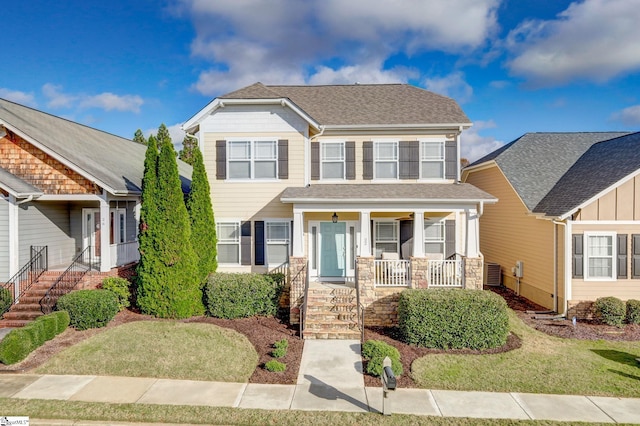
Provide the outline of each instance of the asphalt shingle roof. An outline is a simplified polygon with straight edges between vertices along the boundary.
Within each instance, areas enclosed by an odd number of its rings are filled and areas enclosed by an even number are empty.
[[[219,97],[219,99],[275,99],[286,98],[290,100],[321,125],[336,126],[379,125],[466,124],[470,124],[470,120],[453,99],[406,84],[368,84],[309,86],[266,86],[261,83],[254,84]]]
[[[25,181],[14,175],[0,166],[0,188],[18,197],[25,197],[31,195],[42,195],[42,191]]]

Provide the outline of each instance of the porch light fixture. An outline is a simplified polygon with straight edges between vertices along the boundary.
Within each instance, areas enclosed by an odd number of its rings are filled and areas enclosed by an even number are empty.
[[[334,212],[332,216],[332,221],[333,223],[337,223],[338,221],[338,216],[336,212]]]

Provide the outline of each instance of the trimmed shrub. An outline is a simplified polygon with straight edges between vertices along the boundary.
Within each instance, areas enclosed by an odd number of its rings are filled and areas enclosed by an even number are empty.
[[[282,372],[286,370],[286,364],[283,363],[276,360],[271,360],[264,364],[265,369],[271,372]]]
[[[51,339],[57,335],[57,320],[56,316],[49,314],[36,318],[33,324],[38,324],[42,329],[44,340],[47,341]]]
[[[119,312],[130,306],[130,302],[131,294],[130,287],[131,283],[127,280],[123,278],[117,277],[108,277],[103,280],[102,285],[102,289],[112,291],[117,297]]]
[[[602,297],[604,298],[599,298],[595,301],[594,305],[596,316],[602,323],[613,326],[622,326],[626,315],[626,306],[624,302],[616,297]]]
[[[626,303],[626,319],[627,323],[632,324],[640,324],[640,300],[629,299]]]
[[[16,363],[24,359],[34,350],[67,328],[69,315],[65,312],[55,312],[38,318],[24,327],[11,330],[0,343],[0,362],[7,365]]]
[[[469,348],[478,350],[499,347],[506,344],[509,331],[508,308],[504,299],[495,293],[487,291],[456,289],[430,289],[428,290],[406,290],[401,293],[398,308],[398,324],[402,338],[408,344],[430,348],[453,349]]]
[[[3,287],[1,288],[0,289],[0,315],[1,315],[8,309],[11,304],[12,301],[11,292],[9,289]]]
[[[374,340],[367,340],[362,346],[362,355],[364,359],[368,360],[366,370],[368,374],[379,377],[382,375],[384,358],[388,356],[392,363],[391,367],[395,375],[399,376],[403,374],[403,368],[400,359],[400,353],[396,348],[382,341]]]
[[[204,290],[205,302],[208,316],[230,319],[260,315],[267,316],[273,316],[277,313],[279,297],[282,291],[282,286],[269,279],[264,275],[252,273],[215,273],[210,276]]]
[[[70,324],[70,317],[67,311],[59,311],[48,314],[56,318],[56,334],[59,334],[66,330]]]
[[[18,328],[9,332],[0,343],[0,362],[7,365],[16,363],[27,357],[29,353],[33,350],[31,338],[31,334],[23,328]]]
[[[57,310],[64,310],[68,312],[70,319],[70,325],[79,330],[85,330],[91,328],[97,328],[105,326],[115,316],[118,311],[118,306],[117,297],[113,292],[106,290],[79,290],[66,294],[58,299],[56,307]]]

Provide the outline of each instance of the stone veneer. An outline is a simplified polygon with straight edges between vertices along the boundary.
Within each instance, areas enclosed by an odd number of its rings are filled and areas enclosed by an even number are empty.
[[[584,301],[572,300],[568,302],[567,318],[571,319],[574,315],[578,319],[585,320],[591,320],[595,318],[594,301]]]
[[[463,258],[464,266],[464,288],[468,289],[483,290],[483,258]]]
[[[289,300],[290,324],[300,324],[300,309],[302,302],[307,276],[307,257],[290,257],[289,262]]]

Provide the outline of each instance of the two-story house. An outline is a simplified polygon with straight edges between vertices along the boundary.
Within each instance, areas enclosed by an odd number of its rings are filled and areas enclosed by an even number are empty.
[[[291,321],[295,324],[313,310],[310,303],[324,293],[338,303],[314,309],[325,313],[325,321],[306,319],[304,337],[342,337],[335,324],[345,318],[337,315],[331,325],[326,318],[340,309],[359,314],[344,321],[360,325],[363,313],[367,325],[389,325],[395,322],[398,293],[408,287],[453,287],[482,288],[482,256],[479,251],[478,226],[484,205],[498,200],[470,184],[460,183],[460,133],[472,125],[455,100],[406,84],[301,86],[268,86],[258,83],[216,98],[183,125],[184,130],[198,138],[209,177],[217,226],[219,271],[255,271],[289,270]],[[342,305],[352,298],[356,308]]]

